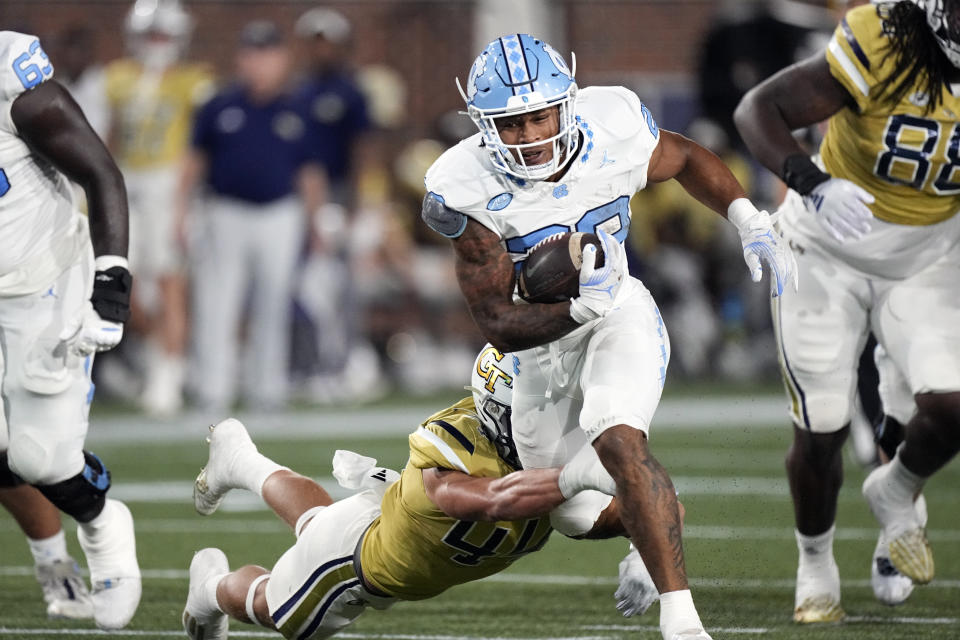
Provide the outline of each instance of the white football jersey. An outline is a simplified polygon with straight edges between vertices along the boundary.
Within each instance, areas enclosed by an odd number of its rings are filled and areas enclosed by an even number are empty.
[[[497,170],[490,161],[487,150],[482,147],[480,133],[462,141],[444,153],[427,172],[425,180],[427,190],[440,197],[446,206],[480,223],[498,235],[515,263],[524,260],[532,247],[549,235],[570,231],[594,232],[600,227],[622,243],[628,235],[630,220],[629,198],[646,185],[648,163],[659,140],[659,130],[650,112],[633,92],[623,87],[587,87],[580,91],[576,106],[577,122],[583,135],[580,150],[559,182],[519,180]]]
[[[53,67],[42,48],[37,37],[10,31],[0,31],[0,296],[13,296],[33,293],[47,286],[89,246],[86,222],[74,208],[69,182],[49,162],[34,154],[19,136],[11,117],[11,105],[20,94],[53,77]]]

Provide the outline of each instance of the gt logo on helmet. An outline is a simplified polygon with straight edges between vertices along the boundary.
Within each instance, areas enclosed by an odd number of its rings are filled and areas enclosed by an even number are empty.
[[[512,388],[513,378],[514,377],[496,365],[503,360],[504,355],[492,346],[485,349],[477,360],[477,372],[482,379],[486,381],[482,386],[491,393],[495,391],[497,381],[502,380],[505,385]]]

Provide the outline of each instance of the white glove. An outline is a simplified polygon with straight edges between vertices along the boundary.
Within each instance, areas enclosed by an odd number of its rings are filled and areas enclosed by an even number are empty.
[[[382,493],[400,477],[399,473],[391,469],[376,466],[377,460],[348,450],[336,450],[333,459],[333,475],[340,485],[346,489],[356,491],[371,489]]]
[[[619,564],[619,585],[614,595],[617,601],[616,608],[626,617],[644,614],[652,604],[659,599],[659,593],[642,559],[633,544],[631,544],[629,553]]]
[[[87,302],[82,312],[66,324],[59,337],[73,353],[81,357],[85,357],[95,352],[107,351],[118,345],[123,335],[123,324],[109,321],[102,319],[94,309],[91,303]]]
[[[875,199],[873,195],[850,181],[838,178],[831,178],[813,188],[803,199],[806,209],[813,214],[824,229],[839,243],[861,238],[870,231],[873,214],[867,205],[873,203]]]
[[[728,208],[728,218],[738,229],[743,249],[744,258],[754,282],[759,282],[763,275],[762,262],[766,262],[771,272],[771,288],[774,296],[782,295],[786,282],[792,281],[795,291],[798,287],[798,271],[796,261],[791,250],[780,234],[773,228],[771,216],[766,211],[758,211],[747,198],[739,198],[731,203]]]
[[[584,490],[591,489],[613,496],[616,492],[616,486],[613,479],[603,466],[595,450],[592,445],[586,444],[563,468],[558,478],[558,484],[561,494],[567,499]]]
[[[582,324],[604,316],[612,308],[615,297],[623,281],[624,276],[628,271],[625,251],[618,241],[601,229],[597,229],[597,233],[604,253],[604,267],[596,269],[596,246],[588,245],[583,249],[579,280],[579,297],[571,299],[570,316],[577,322]]]

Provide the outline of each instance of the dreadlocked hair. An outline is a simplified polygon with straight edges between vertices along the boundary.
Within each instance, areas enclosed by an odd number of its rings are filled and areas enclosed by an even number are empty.
[[[887,105],[896,106],[915,85],[929,97],[925,112],[929,113],[937,108],[942,98],[942,90],[952,66],[939,46],[927,22],[925,9],[911,2],[880,3],[875,9],[882,20],[884,34],[889,37],[883,62],[892,56],[894,60],[894,70],[879,83],[880,94]]]

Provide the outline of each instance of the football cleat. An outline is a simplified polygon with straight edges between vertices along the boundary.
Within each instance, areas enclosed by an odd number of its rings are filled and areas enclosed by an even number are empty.
[[[927,584],[933,579],[935,571],[933,557],[917,507],[911,502],[901,505],[887,497],[885,487],[888,465],[883,465],[870,473],[864,481],[862,491],[875,517],[882,527],[882,535],[888,542],[889,556],[892,564],[898,571],[918,584]]]
[[[71,557],[48,564],[36,564],[35,575],[42,588],[44,600],[47,604],[47,616],[54,619],[89,619],[93,617],[93,606],[90,594],[77,564]]]
[[[105,629],[120,629],[127,625],[136,611],[142,594],[141,576],[136,556],[135,536],[132,516],[127,506],[117,500],[107,499],[102,512],[91,522],[78,527],[78,539],[86,557],[92,588],[93,617],[98,627]]]
[[[671,640],[712,640],[711,636],[706,631],[702,629],[692,629],[683,631],[673,634]]]
[[[242,465],[237,464],[237,460],[245,452],[256,453],[257,449],[242,423],[236,419],[230,418],[210,427],[211,433],[207,440],[209,444],[209,453],[208,462],[196,479],[193,493],[195,510],[202,515],[211,515],[217,510],[226,494],[232,489],[244,486],[235,479],[242,473]]]
[[[817,570],[806,566],[798,566],[795,600],[795,607],[793,619],[796,623],[804,624],[837,622],[843,619],[845,614],[840,605],[840,585],[839,570],[831,556],[829,565],[825,568]]]
[[[229,572],[228,560],[223,552],[216,548],[205,548],[195,553],[191,562],[189,572],[189,587],[187,600],[182,616],[183,628],[191,640],[226,640],[228,636],[229,619],[227,615],[204,604],[203,589],[204,583],[209,579]]]
[[[631,544],[627,555],[619,564],[619,585],[614,595],[617,601],[616,608],[626,617],[644,614],[654,602],[659,599],[659,593],[642,559],[633,544]]]
[[[890,559],[888,545],[885,535],[881,531],[873,556],[871,564],[871,584],[875,597],[884,604],[895,606],[904,603],[912,593],[914,586],[913,580],[903,574],[895,567]],[[914,503],[920,525],[925,527],[927,520],[927,515],[925,499],[921,494]]]

